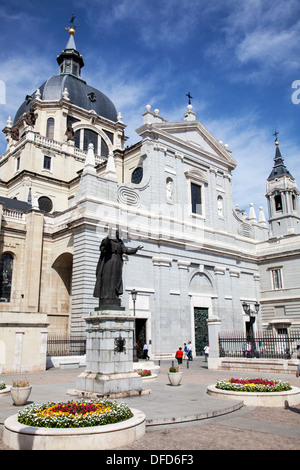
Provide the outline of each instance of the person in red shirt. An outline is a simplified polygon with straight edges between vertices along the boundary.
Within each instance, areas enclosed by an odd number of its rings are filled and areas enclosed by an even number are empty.
[[[182,364],[183,352],[181,347],[180,346],[176,353],[176,356],[179,368],[183,367],[182,366]]]

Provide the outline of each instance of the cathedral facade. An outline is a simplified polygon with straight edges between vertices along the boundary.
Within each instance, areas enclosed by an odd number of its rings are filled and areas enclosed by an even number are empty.
[[[68,45],[57,58],[59,73],[48,80],[22,103],[13,120],[9,118],[3,131],[6,135],[7,148],[0,158],[1,175],[0,188],[1,225],[0,372],[39,370],[44,368],[47,336],[82,336],[86,333],[84,317],[97,307],[99,299],[93,297],[100,242],[107,236],[113,237],[118,229],[126,247],[144,246],[136,254],[124,256],[122,305],[136,316],[136,339],[148,342],[150,355],[154,358],[172,354],[185,342],[192,341],[195,354],[203,354],[203,347],[209,340],[207,322],[217,318],[223,331],[241,331],[272,329],[280,334],[284,329],[300,327],[300,288],[299,277],[300,227],[299,191],[296,182],[285,166],[277,140],[273,168],[267,180],[268,223],[261,207],[257,216],[251,203],[248,215],[233,204],[232,183],[237,163],[228,147],[219,142],[198,120],[191,104],[187,106],[186,114],[175,123],[164,119],[157,110],[147,105],[137,132],[141,139],[134,146],[126,147],[126,126],[110,99],[84,81],[80,72],[85,63],[75,46],[74,31],[70,28]],[[245,303],[257,312],[254,326],[243,307]]]

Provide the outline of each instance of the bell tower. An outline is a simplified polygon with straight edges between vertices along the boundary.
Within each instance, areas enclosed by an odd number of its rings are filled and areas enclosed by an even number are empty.
[[[267,189],[266,197],[268,201],[268,206],[270,230],[270,237],[274,236],[277,237],[300,233],[300,224],[299,191],[295,179],[290,173],[286,167],[279,148],[279,143],[277,140],[278,133],[275,131],[275,149],[274,166],[267,180],[266,190]]]

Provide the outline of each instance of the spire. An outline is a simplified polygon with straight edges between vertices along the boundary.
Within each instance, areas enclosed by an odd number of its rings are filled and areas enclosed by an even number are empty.
[[[276,141],[275,139],[276,152],[275,150],[274,165],[272,171],[269,176],[268,180],[279,177],[285,175],[286,175],[294,179],[293,177],[287,169],[284,163],[284,160],[281,154],[279,147],[279,142],[277,141],[277,137],[278,133],[276,132],[275,131]]]
[[[74,37],[76,28],[80,26],[74,26],[74,21],[75,17],[73,13],[70,21],[70,25],[64,29],[69,31],[69,38],[66,47],[58,57],[57,55],[57,61],[60,67],[59,71],[61,75],[62,74],[70,74],[79,77],[81,76],[81,69],[84,65],[82,57],[77,50]]]

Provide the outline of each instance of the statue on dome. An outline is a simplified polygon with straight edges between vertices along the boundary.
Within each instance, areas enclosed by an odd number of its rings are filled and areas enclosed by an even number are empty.
[[[65,134],[67,137],[68,142],[70,140],[72,140],[72,142],[75,138],[75,134],[71,124],[70,123],[67,127]]]
[[[19,128],[17,126],[13,126],[11,130],[11,136],[13,140],[18,141],[19,139]]]
[[[35,114],[34,109],[35,108],[31,107],[25,118],[25,121],[27,125],[34,127],[37,118],[37,114]]]

